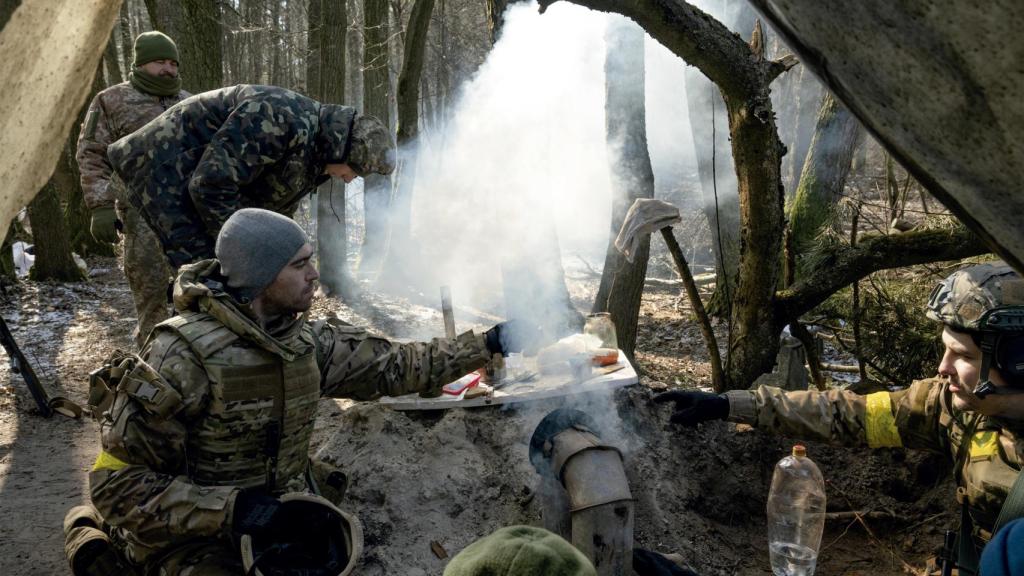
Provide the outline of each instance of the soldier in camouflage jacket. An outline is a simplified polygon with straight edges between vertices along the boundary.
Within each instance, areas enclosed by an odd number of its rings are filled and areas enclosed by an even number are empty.
[[[304,529],[277,518],[276,497],[284,492],[307,490],[308,449],[319,397],[367,399],[435,389],[485,364],[493,352],[504,352],[501,324],[482,335],[466,332],[456,338],[397,344],[335,319],[310,322],[306,318],[318,274],[309,262],[313,251],[301,229],[289,219],[261,209],[242,209],[227,221],[217,241],[218,258],[184,266],[173,290],[178,315],[158,326],[137,363],[119,380],[114,401],[101,420],[102,450],[89,477],[92,502],[110,528],[112,541],[134,565],[163,574],[243,574],[236,545],[240,533],[287,537]]]
[[[351,107],[320,103],[289,90],[268,86],[240,85],[195,95],[178,104],[135,133],[115,143],[107,150],[111,163],[127,184],[129,196],[155,231],[173,267],[213,256],[214,240],[221,225],[237,209],[256,206],[291,216],[299,201],[330,175],[348,180],[369,173],[390,174],[394,168],[394,144],[389,130],[373,117],[360,115]]]
[[[958,271],[937,286],[929,302],[927,316],[942,323],[945,351],[936,377],[915,382],[906,389],[863,396],[849,391],[788,391],[764,385],[754,390],[738,390],[719,395],[694,391],[668,391],[656,397],[655,401],[676,403],[672,422],[690,426],[706,420],[724,419],[792,437],[871,447],[902,447],[932,450],[950,456],[958,482],[957,500],[962,506],[962,530],[958,545],[960,574],[975,574],[978,552],[992,536],[1001,508],[1024,463],[1024,351],[1024,332],[998,335],[985,323],[986,313],[1024,305],[1024,283],[1011,268],[1001,263],[990,263]],[[981,343],[993,337],[992,356],[986,361]],[[981,383],[992,383],[994,392],[984,395],[979,392]]]
[[[177,48],[172,40],[159,32],[146,32],[135,40],[134,67],[127,81],[99,92],[91,102],[80,133],[76,155],[85,202],[92,215],[91,231],[97,241],[116,243],[118,229],[124,234],[124,269],[132,294],[138,321],[135,333],[137,346],[141,346],[153,326],[169,317],[166,290],[172,274],[156,236],[126,199],[122,182],[113,176],[106,152],[110,144],[134,132],[175,104],[188,97],[189,93],[181,89],[181,80],[177,72]]]

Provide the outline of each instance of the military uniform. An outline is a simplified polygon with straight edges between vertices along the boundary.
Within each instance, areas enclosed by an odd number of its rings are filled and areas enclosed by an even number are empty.
[[[952,395],[945,379],[938,377],[914,382],[909,388],[894,392],[880,392],[864,396],[841,390],[787,392],[777,388],[764,386],[756,390],[728,392],[729,420],[784,435],[850,445],[866,445],[870,447],[902,447],[931,450],[949,455],[955,464],[958,483],[957,500],[965,506],[973,527],[974,543],[980,548],[991,536],[991,529],[1024,460],[1024,422],[987,417],[953,408]]]
[[[324,173],[327,163],[341,163],[349,156],[350,134],[356,114],[354,108],[317,102],[281,87],[238,85],[193,96],[177,105],[140,130],[110,147],[109,156],[115,170],[126,180],[129,196],[155,231],[173,266],[212,257],[218,229],[233,212],[246,207],[264,208],[290,216],[300,200],[328,178]]]
[[[99,92],[91,103],[78,141],[76,158],[79,166],[85,203],[90,210],[116,206],[118,216],[124,226],[124,268],[135,306],[138,323],[136,331],[136,345],[141,346],[152,327],[169,316],[166,295],[167,285],[172,273],[155,235],[133,207],[127,203],[123,184],[118,178],[112,178],[112,170],[107,157],[107,149],[110,144],[134,132],[175,104],[189,96],[188,92],[180,91],[174,96],[162,97],[145,93],[132,86],[130,82],[124,82]]]
[[[181,314],[157,326],[143,354],[144,360],[119,381],[116,398],[101,422],[102,450],[89,477],[92,502],[112,529],[112,539],[131,561],[157,574],[241,574],[237,550],[231,533],[233,505],[240,488],[262,488],[272,494],[307,489],[308,451],[318,400],[322,396],[364,399],[433,389],[483,365],[489,357],[483,336],[467,332],[452,340],[436,339],[429,343],[396,344],[336,320],[287,319],[263,330],[249,310],[220,290],[219,263],[211,260],[184,267],[175,287],[175,304]]]

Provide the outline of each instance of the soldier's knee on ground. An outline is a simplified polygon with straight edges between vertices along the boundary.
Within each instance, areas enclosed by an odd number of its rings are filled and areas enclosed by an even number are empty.
[[[134,573],[128,564],[123,560],[107,534],[102,529],[103,521],[97,510],[92,505],[80,505],[69,510],[64,519],[65,547],[65,554],[72,572],[76,576],[99,576],[130,575]]]

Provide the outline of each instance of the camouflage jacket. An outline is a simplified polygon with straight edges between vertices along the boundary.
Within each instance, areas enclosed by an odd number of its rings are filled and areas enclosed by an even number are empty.
[[[137,207],[154,230],[174,267],[213,256],[216,235],[224,221],[236,210],[247,207],[258,207],[290,215],[301,198],[327,179],[323,172],[327,163],[342,163],[347,155],[355,109],[348,107],[319,103],[287,89],[265,86],[240,85],[198,94],[179,103],[139,130],[109,147],[108,156],[115,171],[126,181],[129,200]]]
[[[175,303],[181,315],[158,326],[143,352],[144,364],[137,365],[130,375],[153,385],[147,395],[122,383],[101,421],[102,450],[90,474],[90,493],[94,505],[113,528],[113,534],[129,558],[138,564],[153,560],[162,552],[193,538],[230,539],[233,504],[239,488],[264,487],[262,476],[233,485],[223,480],[237,477],[239,470],[253,470],[251,458],[262,473],[265,460],[261,437],[276,421],[268,408],[277,401],[260,397],[260,390],[274,374],[264,376],[253,369],[252,355],[275,349],[286,386],[292,385],[287,372],[299,359],[312,357],[312,395],[366,399],[382,395],[398,395],[438,387],[484,364],[489,357],[482,336],[468,331],[454,340],[436,339],[428,343],[397,344],[336,320],[309,322],[304,319],[287,319],[266,330],[257,325],[248,309],[216,289],[219,264],[214,259],[183,268],[175,287]],[[304,422],[297,422],[287,407],[280,417],[285,431],[304,430],[298,450],[303,465],[275,484],[280,491],[304,489],[309,436],[315,417],[315,404]],[[206,437],[216,429],[218,416],[221,430],[228,429],[239,436],[227,451]],[[235,397],[228,397],[221,375],[225,366],[236,370]],[[198,470],[194,463],[212,450],[220,447],[215,465]],[[220,417],[239,406],[239,383],[253,400],[226,418]],[[181,325],[208,326],[188,340],[182,337]],[[200,354],[197,349],[219,349],[215,355]],[[201,317],[199,322],[184,321],[189,315]],[[224,340],[225,327],[234,337]]]
[[[110,144],[134,132],[175,104],[188,97],[189,93],[183,90],[173,97],[161,97],[139,91],[127,81],[98,92],[91,102],[78,139],[76,158],[79,166],[85,202],[90,209],[114,206],[115,196],[109,189],[112,171],[107,155],[107,149]]]
[[[861,395],[841,390],[787,392],[777,388],[764,386],[756,390],[727,392],[730,403],[730,420],[791,437],[827,441],[847,445],[866,445],[870,447],[903,447],[929,450],[949,455],[957,467],[958,501],[966,503],[976,528],[975,535],[982,542],[987,540],[1001,508],[1024,460],[1024,422],[991,418],[954,409],[948,383],[938,377],[915,382],[904,390]]]

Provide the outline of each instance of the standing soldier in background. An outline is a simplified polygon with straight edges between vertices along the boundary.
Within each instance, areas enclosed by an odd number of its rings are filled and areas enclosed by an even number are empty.
[[[690,427],[706,420],[725,419],[787,436],[853,445],[926,449],[950,456],[958,486],[956,496],[961,508],[960,529],[955,550],[960,575],[977,574],[979,551],[1006,522],[1024,515],[1024,481],[1017,481],[1024,458],[1024,280],[1001,261],[969,267],[952,274],[935,288],[927,305],[927,317],[943,324],[942,341],[946,349],[934,378],[920,380],[903,390],[862,395],[842,390],[787,392],[767,385],[754,390],[736,390],[719,395],[697,391],[671,391],[660,394],[654,401],[676,403],[671,422]]]
[[[136,346],[140,348],[152,328],[169,316],[166,292],[172,274],[155,235],[136,210],[127,202],[123,182],[113,176],[111,166],[107,158],[107,146],[132,133],[190,94],[181,89],[181,80],[178,74],[178,52],[174,41],[159,31],[142,33],[135,40],[133,69],[129,75],[129,80],[101,91],[92,100],[79,138],[76,158],[80,168],[82,186],[86,205],[91,211],[91,232],[96,241],[116,244],[119,230],[124,236],[124,269],[133,298],[138,322],[135,333]]]

